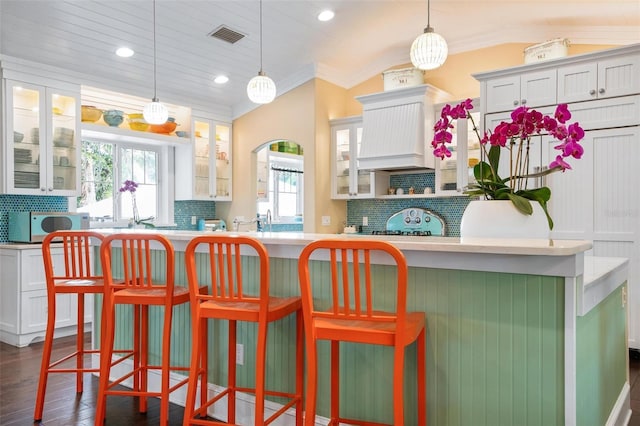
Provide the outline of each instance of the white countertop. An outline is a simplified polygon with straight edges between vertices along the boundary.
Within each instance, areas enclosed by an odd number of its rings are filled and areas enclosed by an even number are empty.
[[[244,235],[253,237],[258,239],[266,245],[280,245],[303,246],[314,240],[332,238],[343,239],[364,238],[389,241],[402,250],[417,251],[472,253],[521,255],[564,256],[578,254],[590,249],[592,245],[591,241],[578,240],[509,239],[471,239],[462,241],[455,237],[427,237],[351,234],[328,234],[293,232],[238,232],[226,231],[224,235]],[[138,232],[163,234],[173,241],[188,241],[196,236],[203,235],[207,231],[158,230],[138,229],[133,230],[128,229],[101,229],[96,231],[106,234]]]

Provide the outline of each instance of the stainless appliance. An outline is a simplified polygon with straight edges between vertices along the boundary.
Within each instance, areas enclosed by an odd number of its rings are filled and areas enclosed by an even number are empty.
[[[443,218],[429,210],[420,208],[407,208],[395,213],[387,219],[385,230],[374,230],[371,234],[378,235],[395,235],[418,236],[446,236],[446,226]]]
[[[50,233],[59,230],[73,230],[88,229],[90,224],[89,213],[51,212],[9,212],[8,221],[9,241],[15,242],[32,243],[42,242],[45,236]]]
[[[206,231],[225,231],[227,230],[225,221],[221,219],[207,219],[205,220],[204,229]]]

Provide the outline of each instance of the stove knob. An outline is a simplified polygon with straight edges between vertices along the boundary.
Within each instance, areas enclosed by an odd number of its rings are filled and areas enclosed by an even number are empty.
[[[416,217],[415,219],[415,223],[417,224],[421,223],[421,219],[420,217]]]
[[[404,218],[404,222],[408,224],[411,223],[411,218],[407,216],[407,217]]]

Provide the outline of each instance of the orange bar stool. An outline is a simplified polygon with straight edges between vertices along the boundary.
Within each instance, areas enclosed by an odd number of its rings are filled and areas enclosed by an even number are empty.
[[[160,425],[168,425],[169,403],[169,394],[188,382],[188,377],[170,386],[170,371],[188,371],[188,367],[173,366],[170,359],[172,316],[174,306],[189,302],[189,288],[174,285],[174,250],[170,241],[162,235],[154,234],[121,233],[105,237],[100,250],[100,254],[106,289],[104,299],[104,319],[99,388],[95,419],[95,426],[103,426],[106,413],[106,399],[108,395],[131,396],[139,396],[139,412],[147,413],[147,397],[160,397]],[[121,377],[110,382],[114,340],[116,326],[115,305],[133,305],[133,369]],[[161,326],[161,365],[151,365],[148,360],[149,324],[149,306],[164,306],[163,322]],[[161,374],[161,382],[159,391],[148,390],[148,371],[159,370]],[[152,249],[165,254],[161,265],[152,265]],[[131,390],[116,386],[131,378],[133,382]],[[121,254],[117,256],[111,250],[116,247],[121,249]],[[164,282],[156,282],[155,275],[161,275]],[[114,271],[118,271],[119,277],[114,281]],[[160,270],[154,274],[154,269]]]
[[[394,347],[393,378],[393,425],[398,426],[404,425],[404,408],[403,381],[405,348],[417,340],[417,395],[418,425],[426,426],[426,415],[425,314],[421,312],[406,312],[408,268],[403,253],[390,243],[376,240],[352,239],[348,240],[326,239],[310,243],[303,249],[299,259],[299,280],[301,288],[307,354],[305,424],[309,426],[315,424],[315,417],[318,373],[317,340],[330,340],[330,386],[331,426],[342,423],[361,425],[380,425],[380,423],[340,417],[339,401],[339,342],[347,342],[390,346]],[[371,261],[373,256],[383,257],[396,266],[396,282],[397,290],[394,301],[380,294],[383,286],[372,284]],[[330,259],[327,273],[310,275],[310,257],[322,255],[321,259]],[[396,309],[378,310],[376,304],[383,299]]]
[[[191,299],[193,342],[190,376],[183,425],[236,424],[236,392],[255,393],[255,425],[268,425],[292,406],[296,406],[296,425],[302,425],[303,355],[301,297],[274,297],[269,294],[269,258],[265,246],[258,240],[242,236],[197,236],[186,246],[185,259]],[[296,314],[296,392],[265,390],[265,378],[267,343],[267,332],[269,323],[282,319],[291,314]],[[207,378],[207,360],[202,349],[207,346],[207,322],[212,319],[229,320],[228,351],[228,367],[227,388],[215,397],[201,403],[199,408],[195,408],[197,377]],[[255,380],[255,388],[236,386],[236,326],[238,320],[257,323],[257,334]],[[258,255],[259,261],[259,282],[244,282],[241,255]],[[207,409],[225,396],[227,397],[227,424],[206,419]],[[287,398],[288,403],[264,421],[264,402],[265,394]],[[198,291],[203,284],[208,284],[208,291],[205,295]],[[207,388],[205,379],[201,384],[201,388]]]
[[[43,240],[42,247],[45,276],[47,288],[47,301],[48,305],[47,322],[37,394],[34,413],[34,421],[39,423],[42,419],[46,390],[48,379],[50,373],[76,373],[76,393],[83,393],[83,372],[98,372],[99,369],[85,366],[84,358],[85,354],[96,354],[99,350],[85,349],[84,345],[85,301],[85,294],[103,294],[104,286],[102,275],[98,275],[93,271],[91,254],[92,244],[98,246],[103,239],[102,235],[87,231],[59,231],[48,234]],[[60,294],[77,294],[77,335],[75,351],[64,356],[51,363],[56,316],[56,297]],[[60,241],[62,245],[64,266],[63,270],[54,271],[54,263],[51,251],[51,244]],[[64,367],[75,358],[75,368]]]

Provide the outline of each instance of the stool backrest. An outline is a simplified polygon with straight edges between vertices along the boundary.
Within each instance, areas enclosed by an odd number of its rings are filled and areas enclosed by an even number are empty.
[[[192,304],[205,300],[230,301],[244,301],[248,303],[261,303],[266,310],[268,301],[269,289],[269,260],[266,247],[259,240],[249,237],[234,235],[229,236],[215,234],[193,238],[187,246],[185,254],[185,260]],[[259,263],[259,269],[258,286],[245,286],[242,264],[241,255],[257,255]],[[199,288],[204,285],[208,286],[208,293],[203,295]],[[197,262],[197,252],[203,254]]]
[[[91,253],[92,253],[92,245],[98,247],[101,243],[104,237],[100,234],[90,231],[56,231],[46,235],[42,244],[43,259],[46,279],[48,285],[53,284],[53,280],[90,279],[102,278],[101,275],[97,275],[94,271]],[[62,243],[63,254],[64,270],[54,271],[51,249],[52,243]]]
[[[167,295],[171,295],[173,290],[175,265],[174,264],[174,249],[170,240],[160,234],[134,233],[119,233],[110,235],[104,238],[100,251],[102,267],[105,281],[107,285],[119,288],[147,288],[161,286],[167,288]],[[162,269],[153,268],[151,250],[164,251],[164,259],[158,264],[162,265]],[[121,252],[117,256],[112,248],[120,248]],[[113,276],[118,276],[115,283]]]
[[[383,241],[355,238],[353,239],[328,239],[315,241],[307,245],[300,255],[298,268],[305,324],[311,324],[313,318],[326,318],[390,322],[404,321],[406,312],[407,265],[403,253],[393,245]],[[394,276],[389,276],[386,270],[384,275],[378,283],[372,275],[372,256],[375,261],[396,266]],[[381,293],[388,293],[388,289],[379,288],[392,281],[397,289],[395,300],[382,300],[376,294],[377,289]],[[312,254],[316,260],[328,261],[328,267],[311,274],[310,262]]]

